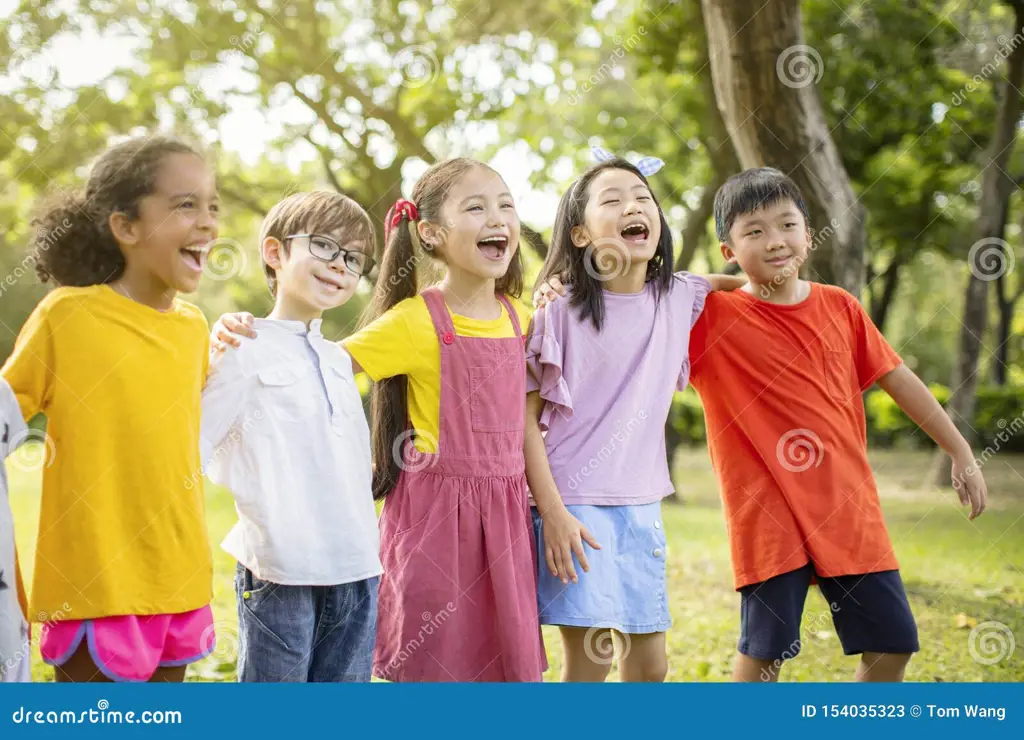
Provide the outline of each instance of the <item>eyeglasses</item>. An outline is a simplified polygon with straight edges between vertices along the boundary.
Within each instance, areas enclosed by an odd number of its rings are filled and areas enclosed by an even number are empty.
[[[285,237],[284,241],[304,238],[308,238],[308,248],[312,256],[325,262],[332,262],[340,257],[342,258],[345,268],[357,276],[365,276],[371,272],[375,264],[375,260],[364,252],[356,250],[346,250],[336,241],[328,236],[317,234],[296,234]]]

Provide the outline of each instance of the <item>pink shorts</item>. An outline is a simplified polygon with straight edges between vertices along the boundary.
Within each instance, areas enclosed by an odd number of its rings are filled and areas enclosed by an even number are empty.
[[[157,668],[182,666],[202,659],[212,652],[216,640],[211,607],[207,606],[186,613],[139,616],[132,615],[55,622],[43,624],[40,641],[40,652],[45,663],[58,666],[66,663],[85,639],[93,662],[108,679],[120,682],[143,682],[149,680]]]

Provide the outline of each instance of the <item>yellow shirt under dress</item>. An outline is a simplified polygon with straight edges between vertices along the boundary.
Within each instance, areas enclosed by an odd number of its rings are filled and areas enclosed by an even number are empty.
[[[50,293],[36,307],[19,334],[13,353],[0,371],[13,390],[26,420],[42,411],[48,419],[39,526],[29,610],[34,621],[45,621],[60,612],[60,619],[78,620],[120,615],[142,615],[186,612],[207,605],[212,599],[212,560],[206,525],[199,447],[201,393],[208,364],[208,324],[198,308],[179,300],[165,313],[128,299],[105,285],[81,288],[61,287]]]
[[[345,339],[342,344],[373,381],[403,375],[408,377],[408,407],[411,426],[417,431],[416,446],[421,452],[436,453],[439,428],[440,404],[440,350],[438,337],[425,301],[420,295],[402,301],[366,327]],[[480,320],[453,313],[449,310],[456,335],[481,338],[506,338],[515,336],[511,320],[505,307],[501,303],[501,316],[493,320]],[[509,298],[518,315],[522,334],[526,333],[531,315],[529,309],[514,299]]]

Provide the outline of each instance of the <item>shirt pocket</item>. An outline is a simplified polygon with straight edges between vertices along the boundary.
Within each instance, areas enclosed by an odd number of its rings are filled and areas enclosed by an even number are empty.
[[[847,351],[824,349],[824,375],[829,394],[833,400],[845,402],[851,398],[859,391],[854,376],[854,370],[851,360],[851,354]]]
[[[472,427],[475,432],[485,433],[521,431],[524,427],[525,399],[525,380],[520,363],[508,362],[493,365],[470,367],[471,391],[470,402]]]
[[[295,424],[308,422],[313,412],[313,399],[307,376],[300,369],[287,365],[279,365],[259,370],[258,375],[261,388],[261,399],[263,408],[270,421],[274,422]]]

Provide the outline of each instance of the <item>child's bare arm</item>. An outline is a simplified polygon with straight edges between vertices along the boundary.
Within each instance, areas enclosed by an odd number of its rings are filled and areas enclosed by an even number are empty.
[[[729,291],[742,288],[748,281],[746,277],[742,275],[712,274],[705,277],[711,285],[711,290],[716,291]]]
[[[552,276],[535,291],[533,298],[533,304],[538,310],[566,295],[566,289],[558,276]],[[742,288],[748,281],[746,277],[741,275],[713,274],[707,276],[712,291],[729,291]]]
[[[953,480],[962,504],[971,506],[970,520],[983,513],[987,503],[987,488],[981,472],[975,461],[970,446],[924,383],[905,364],[900,366],[878,379],[878,385],[895,400],[898,406],[952,458]]]
[[[543,518],[545,550],[542,554],[552,575],[561,579],[566,585],[571,579],[575,584],[578,580],[573,561],[573,553],[577,557],[584,572],[589,571],[589,564],[582,545],[583,540],[596,549],[600,549],[600,545],[587,528],[572,515],[564,505],[551,471],[539,422],[544,403],[538,391],[527,393],[524,438],[524,451],[528,483],[539,513]]]

